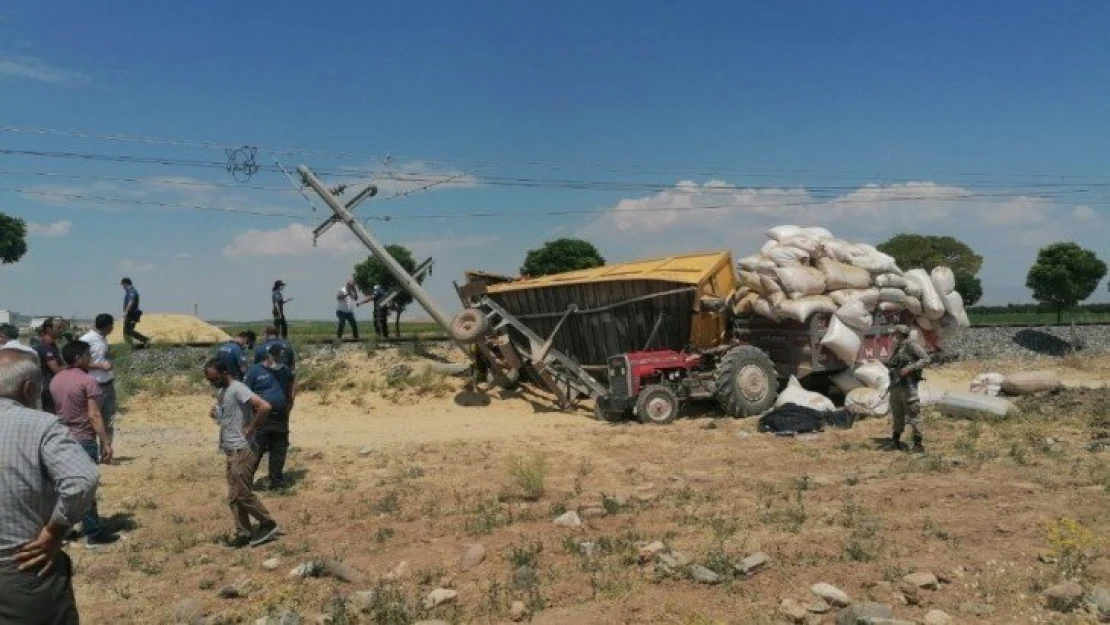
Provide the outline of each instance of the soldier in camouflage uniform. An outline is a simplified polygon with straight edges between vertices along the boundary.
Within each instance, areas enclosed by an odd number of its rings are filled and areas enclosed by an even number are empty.
[[[900,439],[907,421],[913,432],[913,446],[911,451],[924,452],[918,385],[921,379],[923,370],[931,361],[926,349],[910,338],[911,332],[908,326],[900,324],[893,328],[896,340],[893,354],[888,363],[891,376],[890,401],[893,418],[892,438],[891,442],[894,449],[904,450],[905,446]]]

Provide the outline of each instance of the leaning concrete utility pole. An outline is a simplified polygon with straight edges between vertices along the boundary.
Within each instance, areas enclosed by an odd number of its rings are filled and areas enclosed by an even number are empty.
[[[337,221],[344,223],[371,251],[399,281],[402,287],[416,299],[440,327],[450,334],[451,318],[442,310],[422,287],[392,256],[361,222],[355,219],[350,209],[367,197],[374,195],[376,188],[372,191],[366,189],[346,204],[341,203],[337,198],[313,173],[306,165],[300,165],[297,169],[303,180],[334,212],[335,216],[326,221],[313,233],[317,236]],[[464,344],[456,341],[460,348],[469,356],[473,352]]]

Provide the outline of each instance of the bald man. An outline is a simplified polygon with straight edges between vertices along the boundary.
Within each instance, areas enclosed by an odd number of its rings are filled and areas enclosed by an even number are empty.
[[[0,623],[17,623],[33,625],[76,625],[79,620],[72,584],[72,564],[62,549],[64,538],[94,502],[99,477],[96,465],[55,416],[40,410],[42,378],[37,358],[33,355],[14,350],[0,350]]]

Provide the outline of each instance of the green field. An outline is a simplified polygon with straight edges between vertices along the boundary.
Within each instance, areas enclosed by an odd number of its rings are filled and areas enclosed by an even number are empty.
[[[1027,325],[1056,325],[1057,316],[1055,312],[980,312],[970,311],[969,317],[973,325],[977,326],[986,325],[1014,324]],[[1110,313],[1084,311],[1075,311],[1074,317],[1075,323],[1110,323]],[[1070,323],[1072,317],[1066,311],[1062,319],[1065,324]]]
[[[289,321],[289,339],[293,341],[327,339],[335,337],[337,321]],[[401,338],[409,338],[420,336],[439,336],[445,334],[436,324],[428,322],[403,322],[401,324]],[[261,337],[264,329],[271,324],[270,320],[253,322],[214,323],[219,327],[232,336],[243,330],[253,330]],[[366,339],[374,337],[373,324],[368,319],[364,322],[360,318],[359,323],[360,338]],[[393,338],[395,327],[391,320],[389,327],[391,339]],[[352,335],[349,325],[345,330],[344,336],[349,339]]]

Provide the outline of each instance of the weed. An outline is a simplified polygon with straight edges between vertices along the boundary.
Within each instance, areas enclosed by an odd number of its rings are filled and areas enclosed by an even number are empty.
[[[603,493],[602,496],[602,507],[604,508],[608,515],[616,515],[623,511],[625,505],[621,500]]]
[[[323,391],[332,387],[337,379],[349,369],[348,364],[340,360],[327,360],[323,361],[311,361],[300,363],[297,372],[297,378],[298,390],[303,392],[318,391]]]
[[[148,510],[154,510],[158,508],[158,504],[148,497],[144,496],[138,496],[136,499],[129,498],[121,502],[121,508],[129,512],[133,512],[139,509]]]
[[[776,507],[774,498],[765,496],[760,498],[760,520],[766,524],[780,526],[791,532],[798,532],[807,520],[807,514],[805,509],[802,491],[796,491],[793,500],[785,496],[781,498],[785,501],[783,507]]]
[[[371,505],[371,511],[376,514],[388,515],[397,513],[401,510],[400,496],[397,490],[390,490]]]
[[[508,611],[510,602],[510,593],[508,587],[494,580],[486,589],[479,606],[479,609],[483,614],[499,616],[504,614]]]
[[[473,535],[482,535],[492,533],[494,529],[510,524],[509,517],[502,505],[495,500],[482,499],[475,507],[472,512],[472,516],[466,522],[467,531]]]
[[[536,501],[544,495],[544,485],[547,469],[547,463],[546,456],[540,453],[535,453],[529,457],[511,456],[506,461],[507,471],[510,479],[523,498],[530,501]]]
[[[716,573],[726,580],[731,580],[735,575],[735,568],[729,555],[725,551],[715,548],[709,551],[705,559],[704,566]]]
[[[1067,576],[1076,576],[1081,574],[1090,562],[1096,549],[1102,541],[1084,524],[1073,518],[1064,517],[1045,523],[1043,527],[1051,549],[1050,554],[1057,559],[1057,565],[1063,575]]]
[[[923,523],[922,533],[926,537],[933,537],[947,542],[952,536],[945,530],[937,525],[930,517],[926,517]]]
[[[416,572],[414,577],[420,587],[428,588],[436,586],[443,577],[445,572],[442,568],[434,567],[433,568],[421,569]]]
[[[391,539],[395,536],[395,530],[389,527],[380,527],[375,534],[375,541],[380,544],[383,544]]]
[[[560,516],[564,514],[568,511],[566,503],[562,501],[557,501],[551,503],[549,507],[549,513],[552,517],[556,517]]]
[[[1009,456],[1017,465],[1022,466],[1028,464],[1028,459],[1025,447],[1018,443],[1012,443],[1008,451]]]
[[[414,601],[410,601],[401,588],[391,585],[380,585],[373,589],[373,598],[365,612],[368,612],[370,622],[379,625],[408,625],[416,621],[420,614],[420,607]]]
[[[878,517],[860,505],[853,499],[849,497],[844,503],[838,517],[840,525],[851,530],[844,546],[844,554],[850,561],[863,562],[872,561],[881,554],[881,544],[875,539],[881,526]]]
[[[507,557],[514,569],[526,566],[533,569],[537,568],[537,562],[538,556],[543,550],[543,545],[541,541],[536,542],[517,547],[519,546],[514,545],[510,547],[510,551]]]

